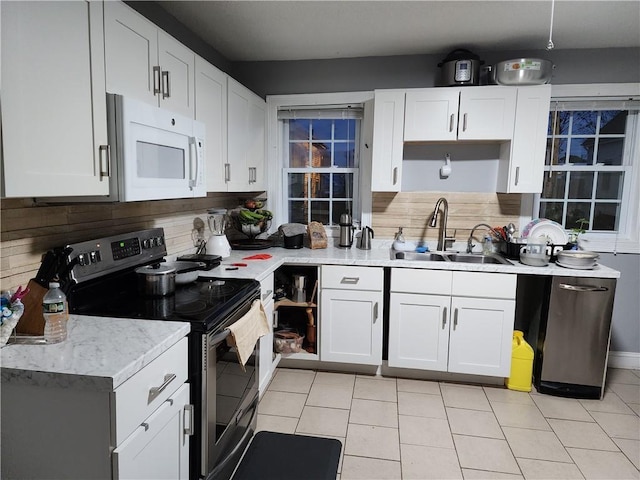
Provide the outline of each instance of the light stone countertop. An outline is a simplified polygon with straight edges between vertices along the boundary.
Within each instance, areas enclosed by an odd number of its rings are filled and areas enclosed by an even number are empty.
[[[80,390],[105,391],[112,391],[155,359],[189,333],[190,323],[167,321],[151,321],[135,319],[108,318],[76,315],[70,315],[68,326],[68,337],[63,343],[47,345],[10,344],[0,348],[1,381],[56,388],[72,388]]]
[[[525,265],[516,260],[510,260],[510,265],[496,264],[478,264],[458,262],[391,260],[390,242],[384,240],[374,241],[371,250],[360,250],[354,246],[348,249],[331,246],[325,249],[311,249],[306,247],[299,249],[285,249],[281,247],[274,247],[263,250],[232,250],[231,256],[222,260],[221,265],[213,269],[200,273],[200,277],[247,278],[262,280],[283,264],[342,265],[417,268],[444,270],[540,275],[602,278],[619,278],[621,272],[599,264],[592,270],[567,269],[552,263],[544,267],[534,267]],[[243,258],[261,253],[270,254],[272,258],[265,260],[247,260]],[[240,267],[236,270],[225,270],[232,263],[246,263],[248,267]]]

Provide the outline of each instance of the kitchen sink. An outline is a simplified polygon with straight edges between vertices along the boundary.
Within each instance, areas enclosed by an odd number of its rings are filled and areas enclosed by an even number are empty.
[[[440,261],[460,263],[493,264],[498,264],[511,265],[511,263],[500,255],[494,254],[455,253],[437,252],[431,252],[421,253],[409,251],[399,251],[391,250],[391,260],[426,261]]]
[[[498,255],[482,254],[475,254],[471,253],[467,254],[459,253],[454,253],[450,254],[445,254],[449,261],[456,262],[468,263],[489,264],[499,264],[512,265],[509,261]]]

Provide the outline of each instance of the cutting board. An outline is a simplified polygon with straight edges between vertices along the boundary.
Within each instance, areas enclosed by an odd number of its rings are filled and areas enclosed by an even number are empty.
[[[28,282],[29,293],[21,300],[25,307],[24,313],[18,322],[15,329],[17,334],[44,335],[44,327],[45,323],[42,311],[42,301],[47,289],[32,279]]]

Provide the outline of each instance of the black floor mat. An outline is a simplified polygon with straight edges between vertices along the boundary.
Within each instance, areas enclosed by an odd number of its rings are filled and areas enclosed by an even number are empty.
[[[232,480],[299,480],[303,478],[307,480],[335,480],[342,446],[340,440],[262,431],[254,436]]]

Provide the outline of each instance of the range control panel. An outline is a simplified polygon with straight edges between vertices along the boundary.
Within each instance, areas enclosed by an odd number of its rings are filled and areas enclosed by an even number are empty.
[[[66,250],[71,249],[66,260],[67,264],[70,269],[69,277],[77,283],[81,283],[111,273],[161,260],[167,255],[163,228],[155,228],[67,245]]]

